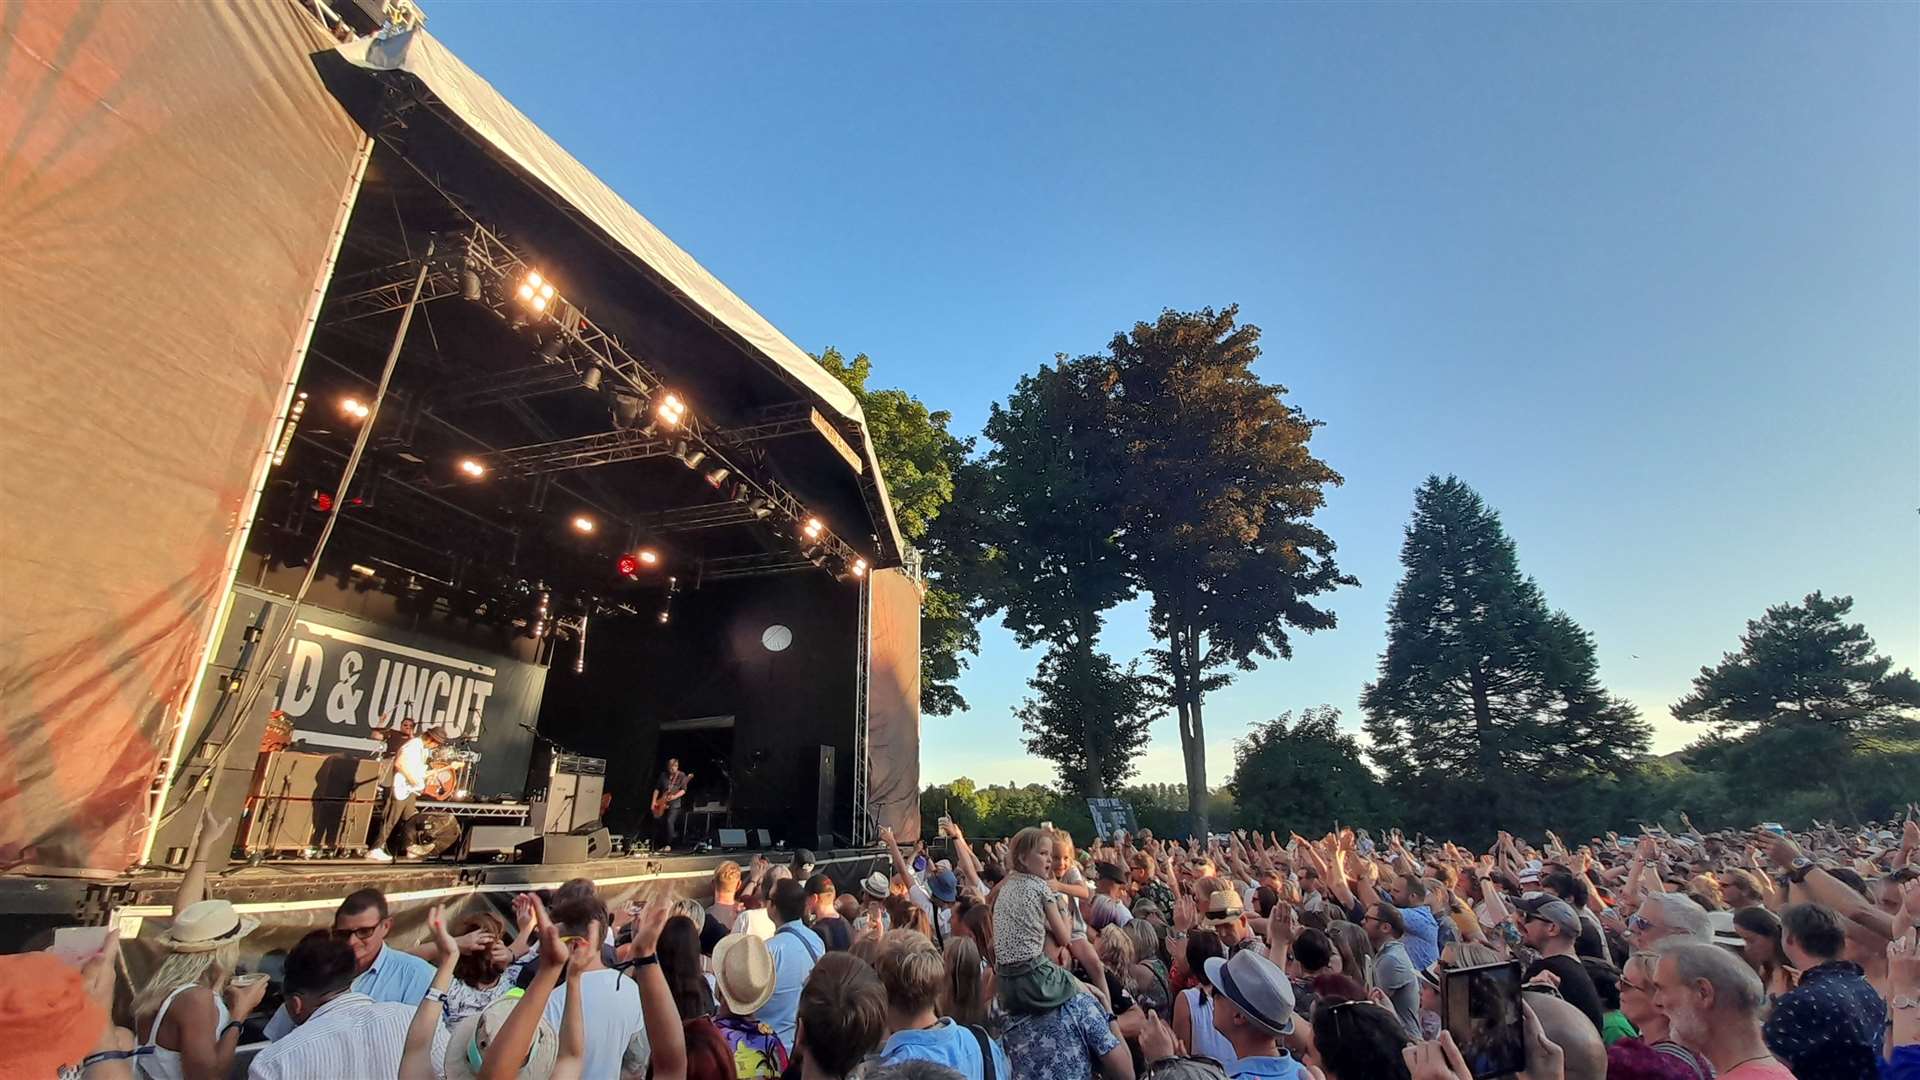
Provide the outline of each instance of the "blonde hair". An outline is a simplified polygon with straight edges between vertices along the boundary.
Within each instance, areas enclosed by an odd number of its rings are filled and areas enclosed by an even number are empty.
[[[1051,831],[1036,826],[1023,829],[1015,835],[1011,848],[1011,854],[1014,870],[1023,872],[1027,858],[1035,851],[1043,840],[1050,842],[1055,838]]]
[[[1097,952],[1102,964],[1116,974],[1124,975],[1135,962],[1135,949],[1133,939],[1121,927],[1110,924],[1098,932]]]
[[[947,974],[945,962],[926,935],[914,930],[897,929],[888,932],[883,940],[876,968],[891,1004],[907,1014],[938,1006]]]
[[[713,872],[713,879],[716,890],[737,889],[741,883],[742,875],[742,868],[738,863],[732,860],[726,860],[717,865]]]
[[[1055,842],[1055,849],[1052,854],[1057,861],[1062,858],[1072,861],[1075,854],[1075,844],[1071,835],[1067,830],[1056,827],[1053,831],[1053,838]]]
[[[132,1009],[137,1026],[148,1024],[168,995],[181,986],[191,984],[205,987],[217,996],[225,987],[239,962],[239,943],[237,938],[211,950],[195,952],[169,952],[145,985],[134,998]],[[148,1033],[136,1030],[136,1040],[143,1040]]]

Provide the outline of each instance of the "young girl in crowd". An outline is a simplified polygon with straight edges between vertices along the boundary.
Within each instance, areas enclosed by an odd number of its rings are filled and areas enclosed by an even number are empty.
[[[1070,941],[1070,929],[1062,912],[1053,901],[1054,835],[1051,829],[1030,826],[1016,834],[1011,847],[1012,872],[1000,883],[992,900],[992,925],[998,1000],[1003,1010],[1012,1014],[1036,1014],[1060,1007],[1079,991],[1074,976],[1046,956],[1047,945],[1065,946]]]

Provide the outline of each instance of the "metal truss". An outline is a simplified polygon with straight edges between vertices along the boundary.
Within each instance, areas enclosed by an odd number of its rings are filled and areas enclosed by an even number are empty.
[[[810,560],[788,553],[768,553],[702,560],[701,577],[703,582],[816,569],[816,564]]]
[[[857,848],[871,843],[879,831],[869,806],[869,712],[871,600],[870,579],[863,577],[859,584],[853,752],[854,760],[852,842]]]
[[[434,388],[426,396],[425,405],[436,411],[450,411],[518,400],[575,389],[581,386],[581,376],[568,365],[545,365],[518,368],[475,376]]]
[[[609,391],[638,397],[644,412],[668,391],[663,378],[563,296],[554,291],[542,310],[520,300],[518,290],[538,270],[489,229],[469,219],[461,241],[445,245],[438,254],[356,275],[366,285],[335,297],[329,314],[342,322],[372,317],[402,307],[423,264],[426,270],[421,300],[475,294],[473,277],[479,278],[479,303],[516,328],[531,326],[557,345],[542,352],[552,361],[542,367],[577,372],[598,368]],[[725,468],[731,473],[736,502],[755,504],[786,522],[803,523],[813,517],[803,502],[770,474],[758,443],[814,429],[814,411],[804,403],[789,403],[756,417],[755,422],[733,430],[710,426],[688,409],[672,427],[650,424],[647,430],[621,430],[500,451],[478,458],[496,473],[530,476],[674,454],[682,443],[705,454],[709,468]],[[805,546],[814,555],[848,566],[868,561],[840,537],[825,529]],[[522,393],[529,382],[507,378],[478,387],[468,396],[503,400]]]

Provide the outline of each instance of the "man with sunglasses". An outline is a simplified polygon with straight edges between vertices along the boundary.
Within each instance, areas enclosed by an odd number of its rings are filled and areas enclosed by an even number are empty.
[[[385,941],[393,926],[387,902],[380,890],[369,888],[356,891],[344,898],[333,916],[331,935],[351,946],[355,967],[351,990],[376,1002],[392,1002],[410,1006],[417,1005],[433,981],[434,966],[418,957],[388,947]],[[264,1035],[270,1040],[279,1039],[293,1030],[295,1024],[283,1004],[267,1024]]]
[[[1529,980],[1545,971],[1553,974],[1560,997],[1586,1015],[1598,1034],[1605,1026],[1605,1013],[1597,989],[1576,954],[1576,942],[1580,934],[1580,920],[1571,905],[1549,893],[1542,893],[1521,902],[1522,931],[1526,944],[1538,952],[1540,957],[1525,971]]]

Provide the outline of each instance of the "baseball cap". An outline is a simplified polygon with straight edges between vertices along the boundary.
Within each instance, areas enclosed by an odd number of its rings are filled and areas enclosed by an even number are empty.
[[[1095,874],[1098,879],[1118,884],[1126,884],[1128,880],[1128,875],[1125,869],[1114,863],[1103,861],[1097,861],[1094,866]]]
[[[1237,1008],[1258,1026],[1276,1036],[1291,1034],[1294,1028],[1294,994],[1289,980],[1276,964],[1252,950],[1242,950],[1227,958],[1213,957],[1206,960],[1203,970],[1207,981],[1216,991],[1230,999]]]
[[[1520,907],[1526,916],[1544,920],[1554,925],[1568,938],[1577,938],[1580,933],[1580,921],[1577,914],[1569,904],[1548,894],[1542,893],[1521,902]]]
[[[801,848],[794,851],[792,861],[794,876],[798,878],[804,878],[811,873],[816,862],[815,853],[809,849]]]

